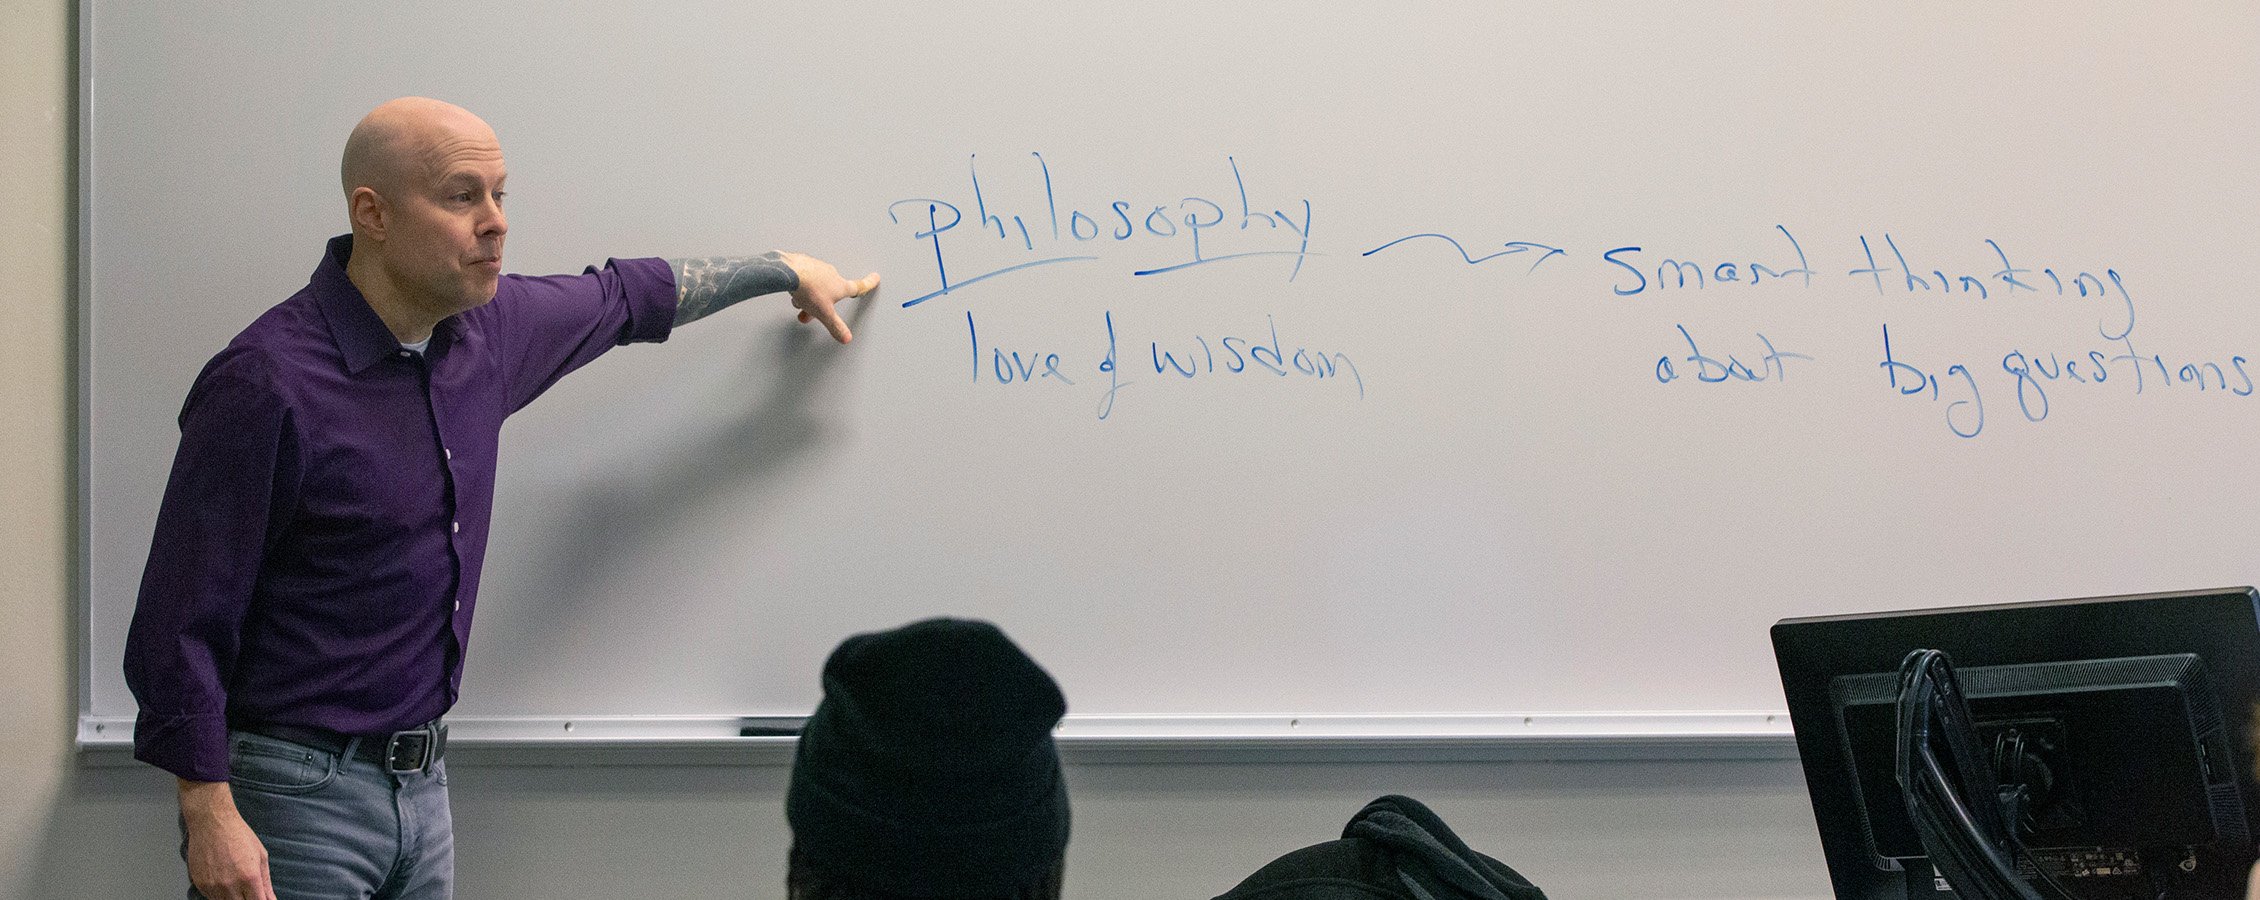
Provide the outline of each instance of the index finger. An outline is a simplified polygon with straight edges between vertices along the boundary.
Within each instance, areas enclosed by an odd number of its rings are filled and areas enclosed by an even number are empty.
[[[812,302],[803,312],[817,319],[837,342],[845,344],[851,341],[852,335],[846,323],[837,311],[835,302]]]

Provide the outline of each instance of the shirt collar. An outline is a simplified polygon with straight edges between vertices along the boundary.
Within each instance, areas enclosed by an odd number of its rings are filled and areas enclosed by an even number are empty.
[[[310,280],[309,286],[326,321],[349,374],[357,374],[380,360],[401,350],[401,344],[386,326],[348,276],[346,266],[352,252],[352,236],[348,234],[330,238],[322,259]],[[436,324],[426,357],[433,358],[453,339],[458,326],[457,317],[451,316]]]

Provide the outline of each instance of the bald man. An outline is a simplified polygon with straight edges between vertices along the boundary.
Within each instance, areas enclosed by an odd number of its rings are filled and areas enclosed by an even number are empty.
[[[878,275],[847,281],[830,265],[796,253],[678,260],[616,259],[576,276],[503,276],[505,162],[495,132],[468,110],[435,100],[407,97],[378,106],[350,134],[341,168],[352,233],[332,239],[307,286],[258,318],[202,369],[179,414],[181,435],[126,646],[125,673],[139,704],[134,755],[177,775],[190,896],[222,900],[315,897],[444,898],[452,895],[453,844],[444,765],[445,713],[456,701],[484,555],[501,423],[563,376],[619,344],[665,340],[671,329],[753,296],[787,292],[802,322],[819,322],[842,344],[852,338],[836,304],[874,289]]]

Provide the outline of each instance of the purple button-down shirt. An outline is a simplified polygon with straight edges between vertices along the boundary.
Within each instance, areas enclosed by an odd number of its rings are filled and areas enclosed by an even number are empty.
[[[670,267],[656,259],[615,260],[577,276],[504,276],[493,301],[440,322],[423,355],[404,349],[345,275],[350,237],[334,238],[306,288],[263,314],[205,366],[179,414],[182,437],[164,496],[125,652],[126,679],[139,704],[134,755],[187,779],[216,782],[228,778],[227,728],[262,724],[312,726],[350,734],[410,728],[443,714],[456,698],[486,547],[501,423],[563,376],[620,343],[664,340],[674,321],[676,291]]]

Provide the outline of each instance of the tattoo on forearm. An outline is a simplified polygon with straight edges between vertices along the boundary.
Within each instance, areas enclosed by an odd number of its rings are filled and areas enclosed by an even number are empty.
[[[674,325],[680,327],[748,298],[765,294],[792,290],[798,287],[798,277],[776,251],[749,257],[708,257],[669,260],[678,286],[678,304]]]

